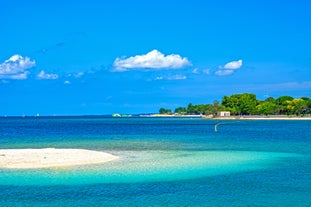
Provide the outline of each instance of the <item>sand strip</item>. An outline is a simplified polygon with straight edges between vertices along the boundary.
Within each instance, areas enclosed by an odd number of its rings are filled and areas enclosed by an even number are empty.
[[[47,148],[42,149],[0,149],[0,168],[24,169],[45,168],[57,168],[75,166],[79,165],[96,164],[103,163],[111,161],[118,159],[118,157],[111,154],[99,151],[95,151],[82,149],[63,149]]]
[[[310,116],[306,117],[288,116],[232,116],[228,117],[217,117],[212,119],[219,120],[309,120],[310,122],[311,118]]]

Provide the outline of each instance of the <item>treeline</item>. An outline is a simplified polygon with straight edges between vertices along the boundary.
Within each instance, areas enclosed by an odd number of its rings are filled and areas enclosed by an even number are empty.
[[[233,115],[293,115],[300,116],[311,115],[311,99],[307,97],[302,97],[298,99],[290,96],[281,96],[277,98],[270,97],[264,100],[258,100],[255,94],[245,93],[241,94],[234,94],[230,96],[224,96],[221,102],[215,101],[211,104],[199,104],[195,105],[190,102],[187,107],[181,107],[175,108],[174,113],[182,115],[195,115],[199,114],[206,115],[216,115],[220,111],[229,111]],[[160,108],[159,113],[162,114],[171,114],[174,112],[170,109]]]

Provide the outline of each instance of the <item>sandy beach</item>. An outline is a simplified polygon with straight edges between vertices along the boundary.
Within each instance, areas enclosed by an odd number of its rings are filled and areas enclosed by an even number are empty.
[[[99,151],[95,151],[82,149],[63,149],[47,148],[42,149],[0,149],[0,168],[23,169],[48,168],[60,168],[73,166],[104,163],[112,161],[118,159],[118,157],[111,154]]]

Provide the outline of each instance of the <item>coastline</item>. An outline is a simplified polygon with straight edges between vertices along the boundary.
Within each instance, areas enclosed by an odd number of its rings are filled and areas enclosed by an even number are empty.
[[[118,157],[108,153],[97,151],[82,149],[66,149],[46,148],[41,149],[0,149],[0,168],[13,169],[26,169],[49,168],[62,168],[83,165],[98,164],[112,161],[118,159]]]
[[[292,116],[276,116],[272,115],[266,116],[253,116],[249,115],[251,116],[238,116],[220,117],[215,117],[210,119],[219,120],[311,120],[311,116],[304,117]],[[210,118],[205,118],[208,119]]]
[[[232,116],[226,116],[220,117],[222,116],[213,117],[213,115],[188,115],[170,114],[172,115],[164,114],[153,114],[149,115],[144,115],[139,117],[161,118],[195,118],[213,120],[311,120],[311,116],[302,116],[304,117],[299,116],[273,115],[269,115],[265,116],[261,115],[250,115],[236,116],[230,115]]]

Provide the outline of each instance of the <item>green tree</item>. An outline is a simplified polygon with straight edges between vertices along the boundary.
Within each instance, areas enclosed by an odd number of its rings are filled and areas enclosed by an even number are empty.
[[[307,97],[303,97],[299,99],[295,99],[290,96],[281,96],[276,99],[269,97],[263,101],[257,100],[256,95],[249,93],[245,93],[241,94],[234,94],[230,96],[224,96],[221,103],[214,101],[213,104],[199,104],[195,105],[190,102],[187,107],[179,107],[175,109],[175,113],[182,114],[196,114],[215,115],[219,111],[229,110],[233,115],[246,115],[259,114],[270,115],[274,114],[301,115],[311,114],[311,99]],[[173,112],[169,109],[161,108],[159,109],[160,114],[170,114]]]
[[[222,100],[222,105],[228,109],[231,113],[231,114],[236,115],[240,114],[239,104],[239,100],[238,95],[231,95],[230,97],[228,96],[224,96]]]
[[[248,115],[255,114],[257,113],[257,109],[256,107],[259,101],[257,99],[255,94],[251,94],[245,93],[241,95],[240,100],[241,104],[240,105],[241,109],[241,113],[244,115]]]
[[[308,109],[307,101],[306,101],[302,99],[294,99],[290,101],[287,101],[287,110],[289,114],[294,115],[294,114],[298,116],[303,115],[305,115]]]
[[[311,99],[310,99],[306,101],[307,108],[306,113],[306,114],[310,114],[311,116]]]
[[[217,115],[217,112],[222,111],[223,111],[227,110],[223,105],[218,102],[220,101],[214,100],[212,105],[211,103],[209,108],[210,110],[208,114]]]
[[[193,104],[191,103],[189,103],[187,107],[187,114],[195,114],[195,108]]]
[[[275,98],[271,97],[269,97],[265,99],[264,102],[275,102]]]
[[[255,114],[257,113],[257,109],[256,107],[259,101],[256,99],[256,95],[254,94],[245,93],[243,94],[234,94],[229,97],[228,96],[224,96],[222,101],[222,105],[228,109],[232,114],[239,115],[246,115]]]
[[[294,98],[290,96],[281,96],[275,100],[275,102],[277,106],[278,115],[279,114],[290,114],[290,108],[288,106],[290,100],[291,102]]]
[[[311,99],[307,97],[303,97],[300,99],[304,100],[304,102],[301,107],[302,112],[304,112],[301,114],[305,115],[307,114],[311,115]]]
[[[263,102],[257,106],[258,113],[260,114],[269,115],[276,114],[277,112],[276,108],[276,104],[272,102]]]
[[[160,114],[171,114],[171,112],[172,114],[171,109],[160,108],[159,111]]]
[[[196,115],[197,114],[203,114],[206,110],[206,108],[204,104],[197,104],[199,105],[195,105],[194,110]]]
[[[187,114],[187,109],[184,107],[179,107],[175,109],[174,112],[178,114],[183,114],[181,115]]]

